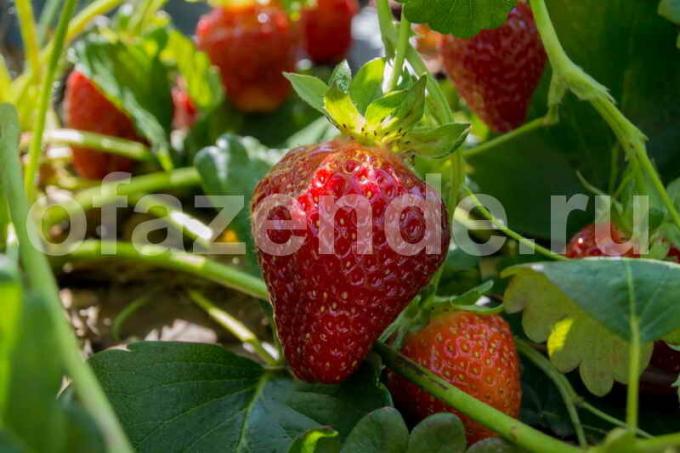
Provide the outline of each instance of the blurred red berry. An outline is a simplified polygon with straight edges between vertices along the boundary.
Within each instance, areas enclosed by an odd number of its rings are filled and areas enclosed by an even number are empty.
[[[318,64],[334,64],[345,58],[351,46],[352,40],[352,21],[359,8],[357,0],[316,0],[315,6],[305,8],[302,13],[302,24],[305,50],[312,61]]]

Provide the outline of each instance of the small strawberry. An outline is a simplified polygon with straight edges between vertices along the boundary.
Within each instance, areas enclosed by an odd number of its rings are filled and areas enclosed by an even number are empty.
[[[270,112],[276,110],[289,96],[292,88],[282,73],[294,71],[296,62],[296,43],[295,34],[287,15],[281,8],[273,4],[266,6],[254,3],[237,3],[214,9],[199,20],[196,35],[198,48],[207,53],[212,63],[219,68],[223,84],[229,98],[238,109],[244,112]]]
[[[585,227],[572,238],[567,246],[565,254],[568,258],[582,258],[602,256],[612,256],[639,257],[632,248],[627,249],[621,245],[625,240],[623,235],[615,225],[609,225],[609,234],[604,234],[600,237],[597,237],[596,231],[599,231],[593,223]],[[607,233],[607,228],[602,228],[604,233]]]
[[[70,128],[131,140],[142,141],[136,132],[132,120],[109,101],[89,79],[79,71],[72,71],[67,80],[64,103],[65,125]],[[104,153],[88,148],[72,147],[74,168],[80,176],[87,179],[100,180],[110,173],[119,171],[128,173],[133,167],[135,162],[122,157]]]
[[[193,102],[185,89],[178,87],[174,87],[172,90],[172,98],[174,107],[173,122],[173,126],[177,129],[188,129],[192,127],[196,121],[198,112]]]
[[[315,64],[334,64],[344,59],[352,43],[352,21],[359,8],[357,0],[316,0],[316,5],[303,9],[302,16],[302,22],[305,51]]]
[[[294,375],[306,381],[337,384],[356,371],[378,337],[428,281],[444,260],[449,244],[448,216],[440,198],[405,165],[397,155],[379,147],[364,146],[351,139],[340,139],[326,143],[291,150],[256,187],[252,200],[253,222],[260,263],[271,297],[278,334]],[[261,247],[265,234],[274,244],[283,244],[293,236],[302,242],[295,252],[282,257]],[[275,196],[286,195],[300,203],[294,213],[282,208],[262,213],[257,209]],[[426,204],[427,208],[406,207],[401,213],[390,208],[394,201],[407,195]],[[428,247],[408,252],[390,245],[390,240],[396,233],[409,244],[428,243]],[[332,209],[343,196],[349,205],[338,204],[336,216],[321,215],[323,203],[330,200]],[[291,218],[300,220],[299,229],[293,232],[277,226]],[[336,235],[322,229],[324,218],[328,218]],[[265,219],[276,222],[267,230],[262,227]],[[333,253],[325,253],[321,246],[334,245]]]
[[[504,132],[516,128],[525,121],[530,100],[541,78],[546,60],[546,55],[529,7],[525,3],[520,3],[510,12],[507,22],[502,26],[496,29],[482,31],[471,39],[463,39],[448,35],[442,40],[441,53],[445,68],[461,96],[473,111],[495,131]]]
[[[513,337],[507,322],[498,316],[482,316],[467,312],[449,312],[435,317],[421,330],[407,336],[401,351],[407,357],[436,374],[466,393],[513,417],[519,416],[521,397],[520,364]],[[468,443],[472,444],[483,439],[496,436],[493,432],[463,415],[396,373],[388,373],[388,386],[399,409],[415,423],[438,412],[452,412],[459,416],[464,424]]]

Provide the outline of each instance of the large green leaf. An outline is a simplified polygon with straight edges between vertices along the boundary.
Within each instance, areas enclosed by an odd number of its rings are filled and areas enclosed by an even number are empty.
[[[668,179],[679,176],[680,154],[676,152],[680,144],[680,106],[674,93],[680,92],[680,52],[675,46],[677,31],[674,25],[657,14],[657,2],[646,0],[547,0],[548,8],[559,38],[570,57],[596,79],[608,87],[622,110],[649,138],[648,147],[663,176]],[[556,126],[520,136],[471,161],[475,171],[472,177],[479,184],[481,191],[495,196],[503,202],[508,212],[510,225],[519,230],[546,238],[550,230],[549,204],[551,195],[560,195],[586,191],[574,178],[577,169],[595,186],[607,191],[610,172],[611,151],[616,144],[614,135],[589,104],[568,95],[560,108],[560,123]],[[534,97],[530,117],[536,117],[546,113],[549,77],[547,73],[543,84]]]
[[[400,413],[395,409],[391,407],[385,407],[372,412],[359,421],[347,438],[346,442],[343,446],[342,453],[364,452],[365,453],[402,453],[408,444],[409,438],[409,431]]]
[[[27,297],[24,302],[20,335],[13,355],[9,399],[3,415],[4,427],[16,443],[29,450],[50,453],[69,453],[103,451],[103,441],[91,417],[72,401],[68,399],[57,400],[57,396],[62,386],[63,373],[60,355],[56,349],[54,340],[55,334],[45,301],[34,297]]]
[[[75,44],[73,54],[77,69],[91,79],[112,103],[131,116],[140,135],[144,137],[152,144],[162,166],[169,170],[173,165],[170,153],[169,134],[171,126],[173,107],[171,96],[168,67],[161,62],[161,55],[168,42],[167,30],[159,29],[138,42],[130,43],[119,41],[109,41],[93,35]]]
[[[465,450],[466,440],[463,424],[458,417],[450,413],[439,413],[426,418],[413,428],[409,440],[407,453],[444,453],[461,452]]]
[[[112,350],[95,355],[90,362],[121,420],[135,448],[139,451],[254,451],[285,452],[299,436],[315,428],[330,426],[344,438],[362,417],[372,410],[390,404],[389,394],[379,382],[378,373],[372,366],[366,365],[353,377],[340,386],[311,385],[296,381],[284,372],[267,370],[252,361],[235,355],[217,346],[166,342],[145,342],[131,345],[128,351]]]
[[[436,31],[461,37],[472,37],[484,29],[496,28],[504,23],[510,10],[515,6],[517,0],[403,0],[406,17],[414,23],[426,23]]]
[[[10,383],[12,364],[12,358],[20,328],[20,318],[22,306],[22,291],[19,273],[14,264],[5,255],[0,255],[0,313],[3,313],[0,317],[0,414],[2,414],[7,400]]]

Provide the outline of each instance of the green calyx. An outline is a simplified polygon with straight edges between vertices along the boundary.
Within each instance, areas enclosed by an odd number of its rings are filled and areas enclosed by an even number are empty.
[[[336,68],[327,83],[315,77],[299,74],[286,74],[299,96],[313,107],[325,115],[333,125],[346,135],[365,145],[385,147],[397,153],[415,155],[431,158],[443,158],[456,151],[465,139],[468,129],[468,125],[454,123],[439,125],[433,118],[425,104],[427,76],[415,77],[405,72],[400,82],[394,90],[387,92],[383,89],[386,65],[385,59],[379,58],[369,62],[360,69],[354,77],[346,61]]]

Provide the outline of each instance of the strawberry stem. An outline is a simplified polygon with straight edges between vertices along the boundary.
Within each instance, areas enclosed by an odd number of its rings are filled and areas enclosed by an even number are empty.
[[[55,129],[45,133],[43,140],[45,144],[57,145],[78,146],[97,150],[106,153],[120,156],[137,161],[148,162],[152,162],[156,160],[148,147],[138,142],[89,132],[70,129]]]
[[[47,113],[58,66],[63,52],[67,30],[77,4],[77,0],[65,0],[55,35],[49,58],[47,69],[39,94],[35,120],[36,125],[29,149],[29,153],[24,180],[25,189],[29,202],[35,201],[37,188],[36,178],[41,156],[43,135],[45,130]],[[32,70],[36,71],[37,66]]]
[[[532,451],[549,451],[555,453],[570,453],[580,451],[578,448],[551,437],[478,400],[452,385],[430,371],[420,366],[383,343],[377,343],[374,349],[382,358],[386,366],[409,380],[445,403],[518,445]]]
[[[30,0],[16,0],[15,5],[20,27],[20,31],[24,50],[26,57],[26,67],[30,67],[34,71],[38,71],[40,67],[39,58],[38,37],[32,4]]]
[[[70,200],[59,204],[59,209],[48,209],[42,214],[43,224],[48,228],[66,220],[73,214],[82,210],[88,210],[94,207],[109,203],[119,196],[129,196],[161,190],[174,190],[182,188],[199,186],[201,180],[200,176],[194,167],[190,167],[175,170],[169,173],[162,172],[145,175],[132,178],[127,182],[116,181],[103,184],[99,186],[83,190]]]
[[[202,294],[197,291],[191,290],[189,295],[193,302],[204,311],[218,324],[244,344],[250,345],[257,356],[262,360],[270,367],[276,367],[281,366],[281,363],[267,351],[255,334],[242,323],[225,311],[221,309],[214,304]]]
[[[678,228],[680,228],[680,213],[668,193],[646,150],[646,137],[616,106],[607,89],[587,74],[568,57],[558,38],[550,17],[544,0],[530,0],[535,22],[556,77],[581,99],[587,100],[608,124],[630,159],[637,162],[659,195],[671,218]]]
[[[479,145],[472,148],[467,149],[463,151],[465,158],[475,157],[481,154],[483,154],[496,148],[523,135],[528,134],[542,128],[553,124],[547,116],[538,118],[526,123],[520,127],[509,132],[498,136]]]
[[[22,171],[18,151],[19,128],[16,109],[4,103],[0,108],[0,164],[11,216],[18,240],[20,257],[30,289],[45,302],[55,334],[56,347],[73,382],[73,386],[85,407],[96,420],[108,440],[111,451],[133,452],[129,442],[114,412],[95,375],[83,359],[78,342],[70,326],[66,321],[59,296],[59,289],[46,257],[34,246],[29,233],[29,228],[34,228],[29,211],[29,202],[21,180]]]
[[[214,282],[223,286],[264,301],[268,301],[268,293],[265,283],[260,279],[230,266],[219,263],[202,256],[154,245],[136,245],[124,242],[102,241],[84,241],[69,254],[55,259],[54,264],[58,265],[65,262],[98,261],[112,259],[128,261],[150,265],[165,269],[188,273]]]
[[[397,86],[402,73],[406,56],[409,46],[409,41],[411,33],[411,24],[405,17],[402,9],[402,12],[399,29],[398,39],[391,77],[387,86],[387,91],[393,91]]]

